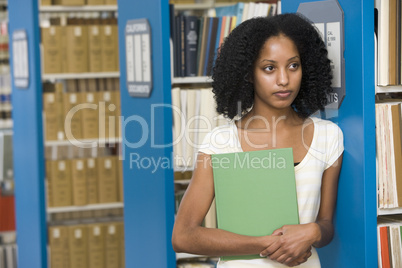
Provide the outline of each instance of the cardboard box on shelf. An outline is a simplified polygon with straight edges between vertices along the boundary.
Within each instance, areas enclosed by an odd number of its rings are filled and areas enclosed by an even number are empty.
[[[105,224],[106,230],[105,241],[106,263],[106,267],[111,268],[119,268],[120,266],[120,257],[121,259],[120,250],[121,239],[120,230],[121,232],[119,223],[115,222],[113,222]]]
[[[87,31],[88,29],[86,25],[69,25],[65,26],[66,30],[66,48],[67,64],[67,68],[66,72],[71,73],[83,73],[88,72],[88,35]]]
[[[88,26],[88,46],[89,68],[89,72],[101,72],[103,71],[102,66],[103,68],[102,61],[102,38],[101,31],[102,27],[99,25],[92,25]]]
[[[45,92],[43,95],[43,109],[44,109],[43,113],[44,117],[45,133],[45,140],[64,140],[64,128],[63,105],[63,88],[61,83],[55,83],[53,92]]]
[[[47,160],[47,172],[46,176],[48,180],[50,190],[51,190],[50,198],[53,200],[48,204],[54,207],[69,206],[73,205],[72,198],[71,170],[71,160]]]
[[[88,268],[102,268],[106,267],[105,264],[105,228],[103,224],[89,224],[88,227]]]
[[[98,92],[85,92],[84,95],[84,102],[86,106],[82,111],[82,126],[83,138],[86,139],[95,139],[99,137],[99,114],[98,101],[99,97],[98,96]]]
[[[60,26],[52,26],[48,27],[41,27],[41,33],[43,49],[43,58],[44,62],[43,66],[43,70],[45,74],[58,73],[62,73],[63,55],[62,57],[63,51],[63,46],[62,44],[64,31],[64,27]]]
[[[87,184],[86,169],[85,160],[83,159],[72,159],[71,162],[72,169],[72,173],[73,205],[79,206],[82,205],[86,205],[88,200],[87,195]]]
[[[69,234],[67,226],[52,226],[48,229],[50,256],[50,267],[66,268],[70,268],[69,261]]]
[[[118,38],[117,25],[113,24],[107,25],[101,25],[102,32],[101,30],[102,38],[102,70],[105,72],[115,72],[119,70],[118,63]]]
[[[100,114],[99,123],[99,136],[101,139],[104,138],[116,137],[116,115],[115,94],[110,91],[104,91],[99,93],[99,116]]]
[[[69,238],[70,260],[70,267],[79,268],[88,268],[88,242],[87,225],[75,225],[73,226],[69,226]]]
[[[83,93],[66,92],[63,99],[64,114],[65,122],[64,127],[66,139],[70,140],[74,139],[83,139],[82,128],[82,112],[80,112],[78,105],[82,103]]]
[[[97,162],[95,158],[87,158],[86,161],[86,176],[88,184],[87,193],[88,200],[88,204],[95,204],[99,202],[98,197],[98,173]]]
[[[100,203],[112,203],[118,201],[117,188],[117,172],[116,168],[117,162],[115,156],[108,156],[102,157],[97,158],[98,164],[98,179],[99,177],[98,186],[98,197]]]

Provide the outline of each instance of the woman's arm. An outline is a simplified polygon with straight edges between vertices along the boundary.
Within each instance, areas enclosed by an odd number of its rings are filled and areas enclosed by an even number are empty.
[[[314,242],[313,246],[318,248],[326,245],[330,243],[334,235],[333,216],[335,210],[338,187],[339,176],[343,157],[343,153],[335,163],[324,172],[321,189],[321,200],[320,207],[316,222],[319,228],[320,232],[320,237]]]
[[[280,239],[261,252],[261,255],[270,257],[269,258],[288,265],[301,256],[312,246],[317,247],[322,247],[330,243],[333,237],[334,232],[333,221],[333,216],[335,209],[339,175],[343,156],[342,154],[333,165],[324,171],[322,179],[321,192],[321,201],[319,211],[316,222],[312,223],[296,225],[286,225],[279,229],[274,231],[273,235],[279,235]]]
[[[197,158],[197,164],[195,168],[191,182],[182,200],[176,217],[172,239],[173,249],[177,252],[184,252],[196,254],[215,256],[229,255],[258,254],[279,238],[278,236],[272,236],[256,237],[240,235],[218,229],[208,228],[202,227],[203,220],[209,209],[214,197],[213,171],[210,163],[211,159],[209,155],[200,153]]]

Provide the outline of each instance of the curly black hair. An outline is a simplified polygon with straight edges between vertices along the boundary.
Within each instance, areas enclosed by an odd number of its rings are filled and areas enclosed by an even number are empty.
[[[244,115],[253,104],[254,98],[254,87],[252,81],[254,65],[266,41],[273,36],[283,35],[289,38],[295,43],[300,56],[302,68],[302,79],[299,93],[292,104],[293,108],[301,118],[306,118],[318,110],[323,109],[327,102],[327,93],[332,92],[331,83],[332,75],[326,47],[319,33],[307,18],[297,13],[290,13],[267,17],[259,17],[250,19],[237,26],[228,36],[220,48],[212,72],[212,85],[217,105],[217,112],[231,119],[235,117]]]

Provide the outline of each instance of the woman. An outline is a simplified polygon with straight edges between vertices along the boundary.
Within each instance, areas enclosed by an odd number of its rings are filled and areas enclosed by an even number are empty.
[[[337,193],[337,187],[343,152],[343,135],[338,126],[329,121],[310,116],[325,106],[327,102],[326,96],[331,90],[331,69],[325,46],[319,34],[309,21],[297,14],[284,14],[268,18],[256,18],[243,22],[228,36],[220,50],[213,71],[213,90],[217,104],[217,111],[233,120],[227,125],[216,128],[206,136],[199,152],[192,179],[179,208],[173,232],[172,242],[175,251],[214,256],[257,254],[264,258],[248,260],[219,261],[218,268],[238,267],[275,267],[296,266],[313,268],[321,266],[315,247],[325,246],[331,241],[334,232],[333,219]],[[239,235],[222,230],[202,227],[202,222],[214,198],[214,190],[212,168],[210,164],[211,154],[260,150],[289,147],[293,149],[300,225],[286,225],[266,236],[256,237]]]

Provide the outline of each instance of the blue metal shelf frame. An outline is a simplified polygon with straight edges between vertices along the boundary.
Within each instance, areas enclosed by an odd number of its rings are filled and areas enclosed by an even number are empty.
[[[169,39],[170,35],[169,6],[167,0],[150,0],[144,1],[118,0],[118,7],[120,68],[121,72],[120,78],[122,121],[123,150],[124,198],[125,205],[124,210],[126,262],[126,267],[148,267],[153,268],[176,267],[176,259],[171,243],[171,236],[174,220],[174,192],[172,158],[172,146],[157,146],[172,144],[172,124],[171,95],[170,46]],[[129,96],[126,83],[126,76],[125,25],[128,20],[143,18],[148,19],[151,29],[151,51],[153,86],[153,91],[150,98],[133,98]],[[148,167],[151,161],[169,163],[171,165],[154,169],[153,163]],[[141,145],[141,138],[145,143]]]
[[[377,267],[376,194],[375,129],[374,48],[374,1],[354,0],[338,0],[344,12],[345,38],[345,52],[346,96],[339,111],[338,122],[343,131],[345,148],[342,171],[340,176],[335,225],[335,236],[331,244],[319,250],[322,267],[350,268],[361,267]],[[283,0],[282,5],[282,12],[296,12],[300,3],[311,1]]]
[[[13,31],[21,29],[25,29],[28,37],[29,85],[28,89],[19,89],[12,85],[12,92],[13,118],[14,123],[13,150],[15,177],[16,215],[18,254],[18,267],[42,268],[47,266],[47,255],[46,251],[47,239],[47,231],[45,201],[45,190],[44,151],[42,123],[42,92],[40,54],[39,47],[40,41],[38,0],[13,0],[8,2],[10,42]],[[14,49],[10,43],[10,53]]]

